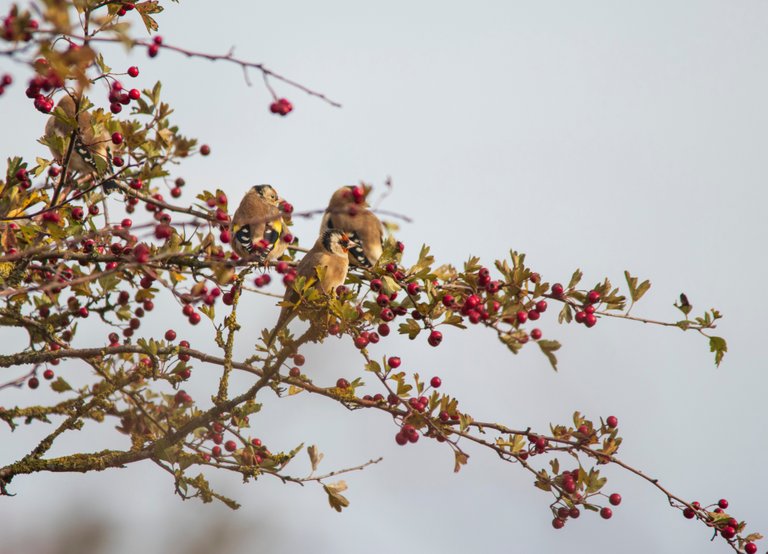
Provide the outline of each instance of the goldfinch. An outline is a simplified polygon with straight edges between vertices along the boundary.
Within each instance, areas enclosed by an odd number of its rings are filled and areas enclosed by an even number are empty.
[[[68,150],[69,141],[76,129],[72,154],[69,161],[69,170],[83,175],[104,173],[109,167],[109,158],[108,147],[111,143],[110,135],[101,123],[94,125],[90,111],[82,109],[84,102],[83,97],[74,97],[66,93],[59,101],[56,108],[47,122],[43,141],[49,148],[53,156],[59,163],[63,164]]]
[[[234,215],[231,222],[232,246],[236,253],[244,259],[254,259],[260,263],[279,258],[285,251],[287,243],[281,239],[286,226],[278,207],[280,200],[277,193],[271,185],[258,185],[253,187],[246,193]]]
[[[345,283],[349,264],[348,253],[351,247],[356,247],[345,232],[335,229],[331,229],[322,233],[313,246],[302,259],[296,267],[296,276],[306,278],[310,284],[318,288],[325,294],[331,296],[335,295],[337,287]],[[277,335],[299,313],[296,306],[284,306],[281,311],[277,322],[267,342],[268,347],[272,345]],[[295,304],[299,299],[299,294],[290,286],[286,291],[283,301]]]
[[[347,233],[356,246],[349,249],[349,259],[351,263],[367,268],[371,267],[376,264],[382,254],[383,249],[382,242],[383,230],[381,222],[368,208],[362,187],[352,187],[348,186],[341,188],[334,192],[325,211],[321,224],[321,233],[329,229],[338,229]]]

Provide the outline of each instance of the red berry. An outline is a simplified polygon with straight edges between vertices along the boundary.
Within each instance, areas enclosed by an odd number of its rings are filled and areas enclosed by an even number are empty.
[[[132,225],[132,221],[130,218],[126,218],[122,220],[121,225],[123,228],[127,229],[131,227]]]
[[[383,337],[385,337],[389,335],[390,334],[390,330],[389,326],[385,323],[381,323],[377,328],[378,334]]]
[[[54,374],[53,370],[49,369],[47,369],[43,372],[43,376],[46,380],[50,380],[53,379],[54,375]]]
[[[80,307],[78,311],[78,315],[83,318],[87,318],[89,316],[89,312],[88,308],[83,306],[84,307]]]
[[[729,539],[733,538],[736,534],[736,529],[728,525],[721,530],[721,534],[725,539]]]
[[[153,44],[148,47],[148,56],[152,58],[156,57],[159,52],[159,47],[157,44]]]
[[[368,345],[369,341],[369,339],[365,336],[362,335],[357,337],[354,340],[354,344],[357,348],[362,350],[363,349]]]
[[[756,553],[758,549],[756,544],[752,542],[747,542],[744,547],[744,550],[746,554],[754,554]]]
[[[542,336],[542,332],[540,329],[536,328],[530,332],[531,339],[535,340],[539,340]]]
[[[409,295],[417,295],[420,291],[420,286],[417,282],[412,282],[407,285],[407,291]]]
[[[165,335],[165,339],[168,341],[173,341],[175,340],[177,335],[175,331],[171,329],[170,329],[166,331]]]
[[[592,304],[593,304],[597,303],[600,299],[600,293],[594,290],[591,290],[587,295],[587,301]]]
[[[341,389],[345,389],[349,387],[350,386],[349,382],[345,379],[343,378],[339,378],[336,383],[336,387]]]
[[[236,450],[237,449],[237,445],[235,441],[233,440],[229,440],[225,442],[224,446],[227,451],[232,452]]]
[[[540,317],[540,312],[535,310],[530,310],[528,313],[528,319],[532,321],[538,320]]]
[[[586,313],[584,320],[585,325],[589,328],[593,327],[596,324],[597,320],[596,316],[592,313]]]
[[[197,325],[201,320],[201,314],[197,312],[193,312],[188,318],[189,323],[193,325]]]
[[[609,501],[611,505],[616,506],[617,506],[621,503],[622,499],[621,495],[617,493],[614,493],[609,496]]]
[[[730,503],[726,500],[728,499],[720,499],[718,502],[718,506],[723,509],[723,510],[728,508],[729,504]]]
[[[129,91],[128,95],[131,100],[136,100],[140,98],[141,94],[139,90],[134,88]]]
[[[397,444],[402,446],[407,444],[408,440],[407,436],[403,433],[402,432],[398,432],[395,437],[396,442]]]
[[[523,311],[518,311],[516,315],[517,322],[521,324],[525,323],[527,320],[529,315],[527,312]]]
[[[688,507],[687,507],[683,510],[683,514],[685,518],[690,519],[694,518],[695,516],[695,512],[692,508]]]
[[[294,378],[298,378],[301,374],[301,370],[297,367],[292,367],[289,371],[289,376]]]
[[[200,154],[204,156],[208,156],[211,152],[211,147],[206,144],[202,144],[200,148]]]
[[[29,387],[29,388],[34,389],[38,388],[39,384],[39,380],[35,377],[31,377],[28,381],[27,383]]]
[[[129,76],[134,78],[138,76],[139,74],[139,70],[137,66],[132,66],[130,67],[129,67],[127,72]]]
[[[611,508],[607,507],[603,507],[600,511],[600,514],[603,519],[610,519],[612,516],[612,512]]]
[[[609,416],[606,420],[606,424],[611,428],[616,428],[618,425],[618,420],[616,416]]]
[[[576,507],[575,506],[569,509],[569,516],[574,519],[577,519],[580,515],[580,510]]]
[[[442,382],[440,378],[436,376],[431,379],[430,383],[433,388],[438,388],[441,386]]]
[[[372,291],[376,292],[381,290],[382,286],[382,281],[379,279],[372,279],[370,282],[370,287]]]
[[[535,305],[535,310],[540,313],[542,313],[546,311],[547,307],[548,306],[546,301],[544,300],[539,300]]]
[[[578,311],[575,315],[575,321],[578,323],[584,323],[588,314],[584,311]]]
[[[430,334],[428,338],[428,342],[431,346],[436,347],[442,342],[443,337],[441,331],[433,330]]]
[[[561,529],[565,526],[565,521],[559,517],[552,520],[552,524],[553,528],[557,529]]]
[[[453,296],[449,294],[447,294],[442,297],[442,302],[444,306],[449,307],[453,306],[455,300]]]
[[[300,354],[295,354],[293,357],[293,361],[295,365],[299,366],[303,366],[305,363],[305,356]]]
[[[123,136],[122,134],[118,132],[114,132],[111,136],[111,141],[112,139],[113,144],[118,145],[122,143],[123,141]]]
[[[552,287],[552,294],[557,297],[558,297],[562,296],[564,292],[564,288],[562,284],[558,283],[555,283]]]
[[[211,454],[215,457],[219,457],[221,454],[221,447],[217,445],[211,449]]]
[[[388,358],[387,362],[389,366],[390,367],[394,369],[398,368],[401,364],[401,359],[398,357],[395,356]]]

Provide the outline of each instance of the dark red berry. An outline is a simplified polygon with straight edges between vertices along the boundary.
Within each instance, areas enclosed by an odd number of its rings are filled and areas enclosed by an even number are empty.
[[[553,528],[557,529],[561,529],[565,526],[565,521],[559,517],[552,520],[552,524]]]
[[[129,67],[127,72],[129,76],[134,78],[138,76],[139,75],[139,71],[138,67],[134,66],[130,66],[132,67]]]
[[[336,383],[336,387],[340,389],[344,389],[349,388],[350,384],[347,380],[343,378],[339,378]]]
[[[27,383],[29,387],[29,388],[34,389],[38,388],[39,384],[39,380],[35,377],[31,377],[28,381]]]
[[[442,342],[443,337],[441,331],[433,330],[430,334],[428,338],[428,342],[431,346],[436,347]]]
[[[616,416],[609,416],[606,420],[606,424],[610,427],[615,429],[618,425],[618,420]]]
[[[621,503],[622,499],[621,495],[617,493],[614,493],[609,496],[609,501],[611,505],[616,506],[617,506]]]
[[[441,377],[434,376],[430,381],[431,386],[434,388],[438,388],[441,386],[442,382],[440,378]]]
[[[729,504],[730,503],[726,500],[728,499],[720,499],[718,502],[718,506],[723,509],[723,510],[728,508]]]
[[[612,516],[612,512],[611,508],[607,507],[603,507],[600,511],[600,514],[603,519],[610,519]]]
[[[171,329],[170,329],[166,331],[165,335],[165,339],[168,341],[173,341],[175,340],[177,335],[175,331]]]
[[[233,440],[229,440],[225,442],[224,446],[227,451],[232,452],[236,450],[237,448],[237,443]]]

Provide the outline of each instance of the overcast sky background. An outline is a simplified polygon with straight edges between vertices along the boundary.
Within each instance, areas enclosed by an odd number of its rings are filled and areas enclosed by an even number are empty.
[[[756,531],[768,532],[766,408],[765,313],[768,150],[768,5],[759,1],[530,2],[310,2],[188,1],[170,5],[158,19],[166,43],[222,54],[235,45],[238,56],[263,63],[344,103],[338,110],[277,82],[275,88],[295,104],[295,112],[282,119],[267,112],[270,99],[256,73],[249,89],[236,66],[188,59],[166,51],[151,62],[140,49],[124,65],[138,64],[142,74],[130,84],[148,87],[160,78],[182,131],[212,145],[211,157],[187,161],[178,169],[192,190],[221,187],[235,199],[254,184],[270,182],[300,210],[323,207],[334,188],[364,180],[379,185],[391,175],[395,188],[382,207],[414,217],[397,235],[407,244],[405,263],[413,261],[422,242],[430,243],[438,261],[459,264],[473,253],[488,263],[515,248],[550,282],[564,281],[580,266],[589,285],[607,276],[621,284],[625,268],[654,284],[633,314],[675,321],[674,299],[685,290],[696,312],[715,306],[726,315],[717,332],[728,338],[730,351],[718,370],[701,336],[625,321],[601,319],[594,329],[558,326],[554,309],[539,321],[546,337],[563,341],[557,374],[534,346],[514,357],[487,332],[448,330],[439,349],[393,336],[371,349],[375,356],[400,354],[405,369],[442,377],[445,391],[461,398],[464,409],[477,418],[545,430],[549,422],[568,422],[576,409],[594,418],[616,414],[625,441],[619,455],[682,497],[708,503],[727,496],[732,514]],[[240,511],[174,498],[171,478],[149,463],[87,476],[42,474],[13,481],[14,498],[0,498],[1,553],[56,552],[64,530],[85,522],[108,528],[100,551],[117,553],[216,552],[477,552],[703,553],[728,551],[701,526],[686,520],[651,485],[615,468],[603,469],[610,479],[606,492],[620,492],[625,499],[609,522],[590,513],[557,532],[550,527],[549,496],[534,488],[528,473],[476,449],[467,468],[455,476],[450,449],[426,439],[404,449],[394,444],[395,425],[380,414],[352,413],[324,400],[301,395],[283,400],[265,395],[263,416],[253,417],[255,431],[274,451],[315,442],[326,455],[322,470],[348,467],[382,455],[384,462],[347,478],[351,507],[340,515],[330,509],[320,487],[287,485],[266,478],[245,486],[229,475],[214,478],[217,489],[244,504]],[[34,142],[46,124],[15,84],[0,100],[0,153],[42,154]],[[307,371],[319,385],[364,374],[351,347],[334,340],[307,350]],[[170,311],[142,326],[145,337],[163,332],[171,322],[194,347],[209,348],[210,327],[187,328],[174,304],[158,303]],[[129,446],[123,436],[90,424],[50,453]],[[257,335],[278,316],[270,301],[251,298],[237,353],[246,358]],[[0,431],[0,464],[24,455],[47,430]],[[210,396],[217,376],[198,364],[188,391],[201,400]],[[2,390],[1,405],[48,398],[44,392]],[[72,362],[56,369],[74,383],[87,378],[87,370]],[[296,221],[295,233],[310,244],[320,221]],[[303,453],[292,468],[299,475],[308,469]],[[102,330],[80,344],[102,344]],[[26,77],[0,59],[0,70]],[[3,352],[16,339],[4,329]],[[233,386],[246,387],[253,379],[239,376]]]

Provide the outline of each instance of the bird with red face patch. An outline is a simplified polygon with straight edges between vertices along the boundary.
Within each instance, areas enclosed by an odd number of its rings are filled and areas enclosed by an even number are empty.
[[[361,186],[347,186],[339,189],[334,192],[326,209],[321,224],[321,232],[331,229],[338,229],[344,231],[357,246],[350,248],[349,255],[350,263],[369,269],[377,263],[383,252],[383,225],[376,215],[371,212],[365,198],[365,189]]]

